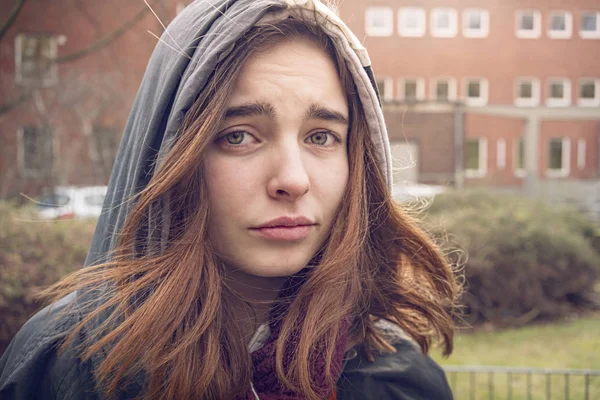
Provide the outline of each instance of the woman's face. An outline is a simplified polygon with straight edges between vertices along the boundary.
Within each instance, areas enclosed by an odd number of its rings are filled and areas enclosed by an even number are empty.
[[[320,248],[328,234],[346,187],[349,175],[347,148],[349,121],[348,105],[333,62],[326,53],[309,40],[294,39],[279,44],[250,58],[243,66],[234,88],[218,137],[207,150],[204,161],[204,168],[210,203],[209,237],[218,254],[230,269],[261,277],[281,277],[291,275],[303,269]]]

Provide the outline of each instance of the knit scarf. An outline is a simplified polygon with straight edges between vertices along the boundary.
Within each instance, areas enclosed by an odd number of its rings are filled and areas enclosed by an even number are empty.
[[[281,331],[283,316],[287,310],[286,302],[281,302],[279,306],[275,306],[272,310],[269,318],[270,336],[264,346],[252,353],[253,373],[253,386],[256,393],[249,393],[246,399],[255,400],[257,394],[260,400],[297,400],[304,399],[301,395],[283,387],[277,376],[275,360],[275,348],[277,339]],[[328,386],[325,381],[326,357],[325,352],[319,352],[311,367],[310,372],[314,389],[322,399],[330,398],[335,391],[335,387]],[[345,319],[335,344],[331,372],[336,382],[341,374],[349,325]],[[284,366],[289,365],[299,343],[300,332],[305,315],[301,317],[296,329],[291,336],[291,340],[284,354]],[[280,298],[292,298],[302,285],[303,276],[297,276],[289,279],[280,294]]]

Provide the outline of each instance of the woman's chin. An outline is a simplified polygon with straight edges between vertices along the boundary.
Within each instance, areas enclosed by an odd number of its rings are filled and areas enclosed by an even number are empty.
[[[299,272],[307,266],[307,264],[310,260],[310,258],[303,259],[293,263],[288,260],[288,262],[284,264],[280,263],[268,263],[263,261],[255,263],[249,262],[249,260],[242,265],[239,264],[235,267],[229,267],[234,271],[231,271],[240,275],[248,275],[252,277],[263,278],[282,278],[291,276]]]

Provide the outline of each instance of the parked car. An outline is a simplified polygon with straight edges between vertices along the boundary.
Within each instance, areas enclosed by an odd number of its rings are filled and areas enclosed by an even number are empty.
[[[107,186],[90,186],[82,187],[61,186],[54,188],[53,194],[49,194],[39,198],[37,204],[39,218],[44,219],[87,218],[96,218],[100,216],[105,195],[107,191]]]

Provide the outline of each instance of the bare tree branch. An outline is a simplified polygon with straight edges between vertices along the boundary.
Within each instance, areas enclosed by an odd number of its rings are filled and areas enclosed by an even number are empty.
[[[22,8],[25,3],[26,0],[18,0],[16,4],[13,7],[8,17],[5,21],[0,27],[0,41],[4,35],[12,25],[16,19]]]
[[[1,115],[17,107],[31,98],[32,92],[31,90],[23,90],[19,95],[9,100],[5,103],[0,106],[0,115]]]
[[[150,11],[149,7],[145,6],[133,17],[124,23],[118,28],[84,48],[56,58],[53,62],[60,63],[70,62],[85,57],[108,46],[124,34],[146,16],[146,14]],[[32,90],[22,90],[24,91],[14,98],[9,100],[4,104],[0,105],[0,115],[10,111],[31,98]],[[15,18],[23,4],[27,0],[20,0],[13,10],[15,14]],[[155,4],[160,0],[155,0],[150,3]]]
[[[85,48],[57,58],[54,61],[58,63],[70,62],[88,55],[104,48],[109,45],[125,33],[143,19],[150,10],[148,7],[143,7],[134,17],[127,21],[117,29],[91,44]],[[158,0],[154,0],[153,4],[158,2]]]

